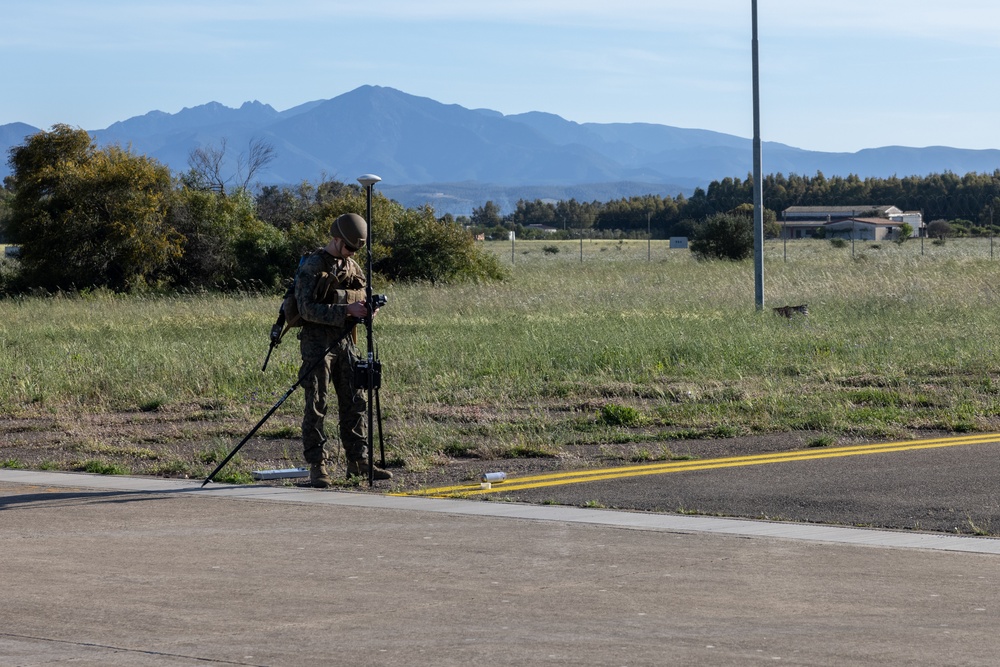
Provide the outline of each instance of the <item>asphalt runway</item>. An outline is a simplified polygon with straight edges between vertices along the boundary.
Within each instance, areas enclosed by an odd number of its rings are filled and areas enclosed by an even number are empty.
[[[396,497],[366,492],[323,491],[293,487],[211,485],[203,490],[197,481],[0,470],[0,665],[18,667],[72,665],[100,667],[226,665],[273,667],[312,665],[562,665],[615,666],[792,664],[797,665],[994,665],[1000,648],[997,562],[1000,540],[974,537],[473,500]]]
[[[460,485],[425,492],[430,494],[531,503],[747,518],[967,534],[1000,534],[1000,433],[926,440],[832,448],[820,448],[722,459],[683,461],[627,466],[606,471],[583,471],[560,475],[543,475],[531,480],[509,479],[485,492],[476,485]]]
[[[392,496],[371,491],[323,491],[297,487],[208,485],[193,481],[0,469],[0,666],[248,665],[263,667],[319,665],[639,665],[994,665],[999,648],[998,539],[909,531],[893,531],[513,502]],[[714,468],[567,485],[522,493],[579,493],[580,498],[645,497],[652,508],[681,484],[708,500],[723,490],[765,498],[768,484],[787,485],[795,479],[802,494],[845,465],[878,471],[867,480],[916,479],[900,472],[925,455],[932,469],[950,462],[959,481],[972,453],[996,455],[995,443],[939,449],[735,466],[736,461],[699,462]]]

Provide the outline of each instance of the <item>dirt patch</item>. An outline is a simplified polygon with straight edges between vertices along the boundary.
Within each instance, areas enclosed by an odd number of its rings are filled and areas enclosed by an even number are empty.
[[[95,460],[125,474],[202,479],[237,445],[255,423],[255,418],[202,406],[189,406],[160,411],[69,415],[45,415],[0,419],[0,465],[38,470],[84,471]],[[603,443],[565,446],[551,456],[530,456],[511,458],[441,457],[422,471],[390,466],[395,478],[378,489],[404,490],[475,482],[485,472],[502,471],[513,477],[564,470],[596,468],[676,458],[715,458],[800,449],[816,439],[816,433],[798,432],[713,439],[644,441],[640,449],[634,444]],[[303,466],[297,416],[276,414],[242,449],[232,465],[243,471]],[[333,453],[338,476],[345,476],[342,452]],[[471,411],[463,417],[474,423],[490,416]],[[260,484],[288,484],[279,480]]]

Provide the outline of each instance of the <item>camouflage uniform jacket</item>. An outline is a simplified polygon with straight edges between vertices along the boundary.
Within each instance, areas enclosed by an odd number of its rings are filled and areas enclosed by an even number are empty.
[[[295,296],[299,313],[304,320],[304,328],[314,325],[324,325],[341,332],[348,326],[347,304],[365,300],[365,278],[360,266],[352,259],[336,258],[321,249],[305,257],[298,269],[295,280]]]

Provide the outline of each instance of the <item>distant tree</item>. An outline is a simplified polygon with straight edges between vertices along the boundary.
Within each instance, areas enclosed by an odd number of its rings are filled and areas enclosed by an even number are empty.
[[[553,222],[555,227],[566,231],[591,228],[594,224],[596,218],[599,205],[588,203],[581,203],[574,199],[560,200],[555,207],[555,218]]]
[[[647,223],[656,209],[656,204],[644,197],[630,197],[610,201],[601,206],[593,225],[600,230],[646,231]]]
[[[994,195],[992,190],[988,190],[987,193],[988,198],[980,213],[979,225],[994,228],[1000,221],[1000,196]],[[998,178],[995,191],[1000,193],[1000,169],[997,174]]]
[[[275,227],[256,218],[253,200],[245,190],[238,190],[228,196],[213,192],[184,187],[175,192],[170,209],[170,223],[183,237],[183,255],[175,259],[170,266],[170,282],[176,286],[210,288],[262,287],[267,288],[276,287],[295,264],[295,254],[290,248],[287,236]]]
[[[303,189],[312,187],[305,183],[297,190],[286,187],[271,185],[262,187],[255,198],[255,204],[258,216],[262,220],[279,229],[287,231],[297,222],[301,222],[307,217],[311,202],[308,197],[303,197]]]
[[[261,187],[255,198],[255,205],[258,217],[263,221],[283,231],[287,232],[297,225],[309,224],[316,216],[321,203],[336,198],[328,195],[332,189],[323,183],[319,188],[305,181],[294,187],[269,185]]]
[[[11,201],[13,196],[12,192],[4,188],[0,188],[0,243],[5,243],[8,241],[7,230],[7,226],[10,215]]]
[[[742,204],[752,206],[753,195],[752,188],[753,184],[752,176],[748,176],[747,181],[742,181],[738,178],[727,177],[720,181],[715,181],[710,184],[706,195],[715,210],[731,210]]]
[[[182,177],[185,185],[191,189],[202,190],[213,190],[224,195],[228,179],[224,175],[224,167],[227,139],[223,138],[220,146],[200,146],[192,150],[188,157],[189,172]]]
[[[263,139],[255,138],[250,140],[247,152],[239,154],[235,159],[235,165],[229,167],[228,141],[224,136],[217,145],[200,146],[192,150],[188,158],[189,173],[184,176],[185,185],[193,189],[211,190],[223,195],[227,194],[226,187],[231,184],[237,189],[248,189],[256,174],[276,157],[274,147]]]
[[[240,155],[237,160],[236,175],[241,189],[248,189],[259,172],[276,158],[276,153],[272,144],[260,138],[252,138],[249,143],[247,153]]]
[[[904,222],[899,225],[899,231],[898,236],[896,240],[897,243],[902,244],[906,242],[910,238],[913,236],[914,231],[913,227],[908,223]]]
[[[357,196],[362,195],[362,191],[358,183],[346,184],[340,181],[330,180],[324,180],[316,186],[315,201],[319,206],[344,197]]]
[[[718,259],[737,261],[749,258],[753,253],[753,231],[752,220],[743,215],[723,214],[715,214],[696,227],[694,237],[690,244],[691,251],[699,260]]]
[[[781,226],[775,219],[767,220],[765,218],[764,225],[764,229],[763,229],[765,238],[772,239],[779,238],[781,235]]]
[[[8,233],[21,247],[19,280],[24,286],[54,289],[105,287],[121,292],[157,280],[162,269],[181,252],[182,239],[166,222],[172,184],[169,169],[149,158],[137,156],[117,146],[98,150],[85,131],[58,124],[48,132],[42,131],[28,138],[24,145],[11,149],[9,162],[13,173],[7,184],[13,190]]]
[[[495,227],[503,224],[503,220],[501,215],[499,206],[490,199],[482,206],[473,209],[471,220],[473,225],[481,227]]]
[[[708,198],[706,192],[701,188],[696,188],[691,197],[685,200],[681,212],[681,217],[690,219],[699,220],[703,219],[713,214],[718,210]]]
[[[518,201],[515,210],[507,219],[509,223],[514,226],[542,225],[548,227],[554,227],[556,219],[556,210],[553,204],[544,202],[539,199],[528,201],[523,199]]]
[[[763,231],[766,238],[775,238],[781,236],[781,227],[777,220],[775,212],[767,208],[763,208],[762,216],[763,220]],[[744,203],[729,211],[729,214],[743,216],[751,220],[752,225],[754,218],[754,205],[750,203]]]
[[[927,225],[927,235],[931,238],[944,239],[952,235],[953,231],[951,224],[945,220],[934,220]]]
[[[975,225],[972,221],[964,219],[954,219],[949,221],[949,225],[951,226],[951,235],[957,237],[966,237],[973,233]]]

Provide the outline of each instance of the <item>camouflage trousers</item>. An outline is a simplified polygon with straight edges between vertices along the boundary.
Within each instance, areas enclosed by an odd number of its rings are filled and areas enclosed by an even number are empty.
[[[343,332],[326,326],[306,324],[299,334],[302,361],[299,376],[305,395],[305,405],[302,427],[303,456],[306,462],[312,464],[327,459],[325,421],[328,408],[328,395],[331,384],[337,399],[339,436],[348,461],[366,460],[367,446],[367,404],[363,390],[354,386],[354,366],[356,351],[349,335],[338,342]]]

